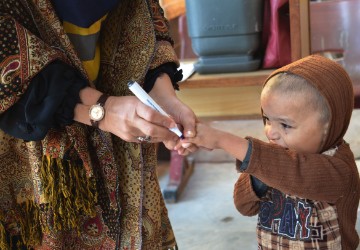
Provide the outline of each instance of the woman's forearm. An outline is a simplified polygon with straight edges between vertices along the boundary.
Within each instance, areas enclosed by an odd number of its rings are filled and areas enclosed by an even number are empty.
[[[153,87],[149,94],[155,101],[160,102],[168,97],[172,97],[176,96],[176,94],[171,81],[170,77],[165,73],[163,74],[162,74],[157,78]],[[160,103],[159,103],[160,105],[162,104]]]
[[[79,96],[82,104],[87,105],[91,105],[96,104],[96,103],[101,95],[103,93],[93,88],[89,87],[85,87],[80,91]]]

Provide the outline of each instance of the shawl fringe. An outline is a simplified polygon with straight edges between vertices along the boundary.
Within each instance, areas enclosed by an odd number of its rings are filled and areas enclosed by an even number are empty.
[[[70,230],[75,229],[79,231],[80,227],[80,215],[86,215],[92,217],[96,215],[95,207],[97,200],[95,179],[86,177],[86,172],[83,166],[70,163],[70,161],[57,158],[52,158],[51,156],[45,155],[42,160],[41,175],[42,182],[44,186],[44,197],[47,203],[47,208],[52,210],[53,220],[53,228],[56,230]]]
[[[1,217],[0,226],[0,249],[10,249],[9,242],[7,241],[6,232],[5,228],[1,221],[3,221]]]
[[[96,214],[95,205],[97,201],[95,188],[96,184],[94,178],[87,178],[85,169],[81,165],[71,164],[69,161],[57,158],[51,158],[51,156],[43,156],[41,170],[41,178],[43,182],[45,203],[42,207],[45,211],[52,219],[52,223],[41,223],[41,209],[39,205],[33,201],[29,200],[17,205],[17,210],[21,232],[21,236],[17,235],[12,236],[7,232],[4,224],[5,218],[3,214],[0,214],[0,249],[19,249],[33,247],[41,244],[43,235],[43,231],[50,231],[49,225],[52,225],[52,229],[56,231],[63,230],[75,230],[80,231],[80,215],[94,217]]]
[[[33,201],[27,201],[19,204],[19,208],[21,212],[20,220],[21,230],[21,236],[22,242],[18,242],[17,246],[21,245],[32,246],[40,245],[42,240],[42,229],[40,221],[40,210],[37,204]]]
[[[32,247],[41,244],[42,238],[42,229],[40,221],[40,210],[37,204],[31,200],[27,201],[17,205],[17,211],[12,211],[9,213],[14,213],[20,215],[15,217],[17,217],[21,232],[21,235],[12,235],[6,231],[4,224],[5,219],[3,215],[0,215],[0,249],[22,249]]]

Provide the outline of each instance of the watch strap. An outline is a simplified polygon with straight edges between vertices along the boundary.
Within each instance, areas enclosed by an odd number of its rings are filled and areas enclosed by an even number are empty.
[[[109,96],[107,94],[103,93],[99,98],[97,102],[97,104],[102,105],[100,106],[104,107],[105,103]]]
[[[107,94],[103,93],[99,98],[96,104],[97,105],[101,105],[99,106],[104,107],[105,103],[107,100],[109,96]],[[95,121],[91,119],[90,118],[91,125],[96,128],[100,127],[99,126],[99,122],[101,121]]]

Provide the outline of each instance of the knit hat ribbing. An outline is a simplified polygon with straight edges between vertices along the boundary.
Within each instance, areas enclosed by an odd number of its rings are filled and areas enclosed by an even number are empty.
[[[343,141],[343,137],[347,130],[351,117],[354,104],[354,99],[353,86],[349,76],[342,66],[331,60],[319,55],[310,55],[276,70],[268,77],[264,84],[264,87],[269,79],[280,73],[290,73],[301,77],[318,89],[320,93],[324,96],[328,103],[331,117],[327,135],[322,151],[324,151],[338,145]]]

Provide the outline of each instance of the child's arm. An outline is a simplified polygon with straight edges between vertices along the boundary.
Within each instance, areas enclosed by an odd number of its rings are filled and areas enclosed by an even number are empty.
[[[354,180],[358,175],[353,155],[348,145],[344,143],[337,148],[337,152],[332,156],[321,154],[301,154],[291,150],[285,149],[279,146],[269,144],[253,138],[249,138],[252,142],[252,152],[248,167],[244,172],[258,178],[269,186],[278,190],[284,193],[314,200],[326,201],[330,203],[334,203],[343,196],[346,195]]]
[[[353,155],[350,150],[348,145],[342,144],[338,149],[338,153],[334,156],[329,156],[321,154],[302,154],[274,145],[269,144],[253,138],[249,138],[252,142],[253,146],[248,167],[244,172],[254,176],[270,187],[277,189],[285,193],[315,200],[319,200],[331,202],[335,202],[346,193],[355,173],[356,167]],[[196,144],[201,147],[212,149],[223,149],[239,160],[243,161],[249,146],[248,140],[200,123],[197,126],[197,134],[195,138],[187,138],[183,142],[191,142]]]
[[[227,152],[237,159],[241,161],[244,159],[248,149],[249,142],[245,139],[229,133],[214,128],[202,123],[197,123],[196,131],[196,137],[192,138],[187,138],[182,141],[182,143],[193,143],[200,147],[206,148],[211,150],[214,149],[221,149]]]

